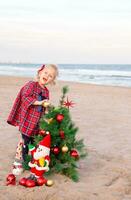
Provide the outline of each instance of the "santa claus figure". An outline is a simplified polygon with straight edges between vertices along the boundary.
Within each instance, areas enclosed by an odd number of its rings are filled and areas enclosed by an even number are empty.
[[[49,166],[50,156],[49,158],[50,152],[50,135],[47,131],[46,133],[48,134],[44,137],[44,139],[40,141],[38,146],[37,148],[33,147],[34,148],[29,148],[29,152],[30,151],[32,156],[32,160],[30,161],[28,165],[30,166],[31,170],[30,170],[32,174],[33,175],[37,178],[42,177],[44,173],[45,172],[49,171]]]
[[[29,147],[29,152],[30,152],[32,156],[32,160],[29,163],[31,174],[28,178],[24,178],[20,179],[19,184],[28,187],[34,187],[36,185],[41,185],[45,184],[47,180],[43,177],[44,173],[48,171],[49,171],[50,152],[50,148],[51,138],[49,132],[46,132],[47,135],[40,141],[37,147],[35,147],[31,145]]]

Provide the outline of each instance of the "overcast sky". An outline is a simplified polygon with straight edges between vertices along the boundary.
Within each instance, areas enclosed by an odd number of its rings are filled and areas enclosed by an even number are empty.
[[[131,63],[131,0],[4,0],[0,2],[0,62],[19,62],[52,63],[88,63],[86,64],[95,63],[116,63],[120,64]]]

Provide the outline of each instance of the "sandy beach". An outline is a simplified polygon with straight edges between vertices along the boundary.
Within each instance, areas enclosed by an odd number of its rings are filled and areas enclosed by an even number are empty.
[[[84,160],[80,160],[79,165],[80,181],[77,183],[72,182],[69,178],[57,174],[50,177],[56,183],[51,187],[46,187],[46,186],[31,188],[25,188],[19,185],[18,184],[19,177],[17,177],[17,185],[15,186],[6,186],[5,183],[6,176],[10,173],[17,143],[19,138],[18,135],[18,129],[7,124],[6,120],[12,106],[14,100],[19,90],[30,78],[12,77],[1,76],[0,79],[0,152],[0,200],[69,200],[131,200],[131,88],[117,87],[103,86],[66,82],[59,82],[54,86],[50,86],[50,101],[55,105],[57,105],[61,94],[61,89],[63,85],[68,85],[70,89],[68,96],[71,100],[75,102],[75,107],[71,109],[72,119],[79,128],[78,138],[84,138],[84,142],[87,148],[89,156]],[[30,172],[26,171],[22,176],[22,177],[26,176]]]

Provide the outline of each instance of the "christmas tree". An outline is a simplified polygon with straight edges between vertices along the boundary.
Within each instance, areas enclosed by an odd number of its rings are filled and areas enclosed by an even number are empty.
[[[50,159],[51,157],[50,166],[50,170],[47,174],[56,173],[60,173],[65,175],[69,177],[74,181],[78,181],[79,180],[78,167],[78,160],[85,157],[87,155],[85,147],[83,141],[83,139],[78,140],[76,139],[76,135],[78,131],[78,129],[72,121],[69,108],[73,105],[73,102],[68,100],[68,97],[66,101],[65,102],[65,98],[68,91],[68,87],[66,86],[62,88],[62,95],[60,99],[60,103],[58,107],[50,106],[48,110],[48,113],[43,116],[40,121],[40,130],[39,135],[35,136],[35,145],[37,145],[43,138],[46,134],[47,130],[51,135],[51,148]],[[27,159],[28,163],[29,159]]]

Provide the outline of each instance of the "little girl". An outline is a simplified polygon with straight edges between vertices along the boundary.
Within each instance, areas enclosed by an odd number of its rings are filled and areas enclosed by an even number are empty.
[[[8,123],[14,126],[18,126],[21,134],[21,139],[18,144],[17,146],[15,158],[13,165],[13,169],[12,173],[15,175],[19,175],[21,174],[23,170],[22,165],[22,161],[25,161],[26,157],[28,153],[28,144],[33,142],[33,136],[37,134],[38,134],[39,130],[38,124],[40,119],[42,115],[45,111],[44,107],[45,101],[47,105],[49,98],[49,91],[45,85],[49,84],[54,83],[55,79],[58,74],[58,70],[56,65],[52,64],[48,64],[46,65],[42,65],[42,67],[38,70],[37,75],[37,81],[30,81],[23,86],[17,96],[12,109],[7,120]]]

